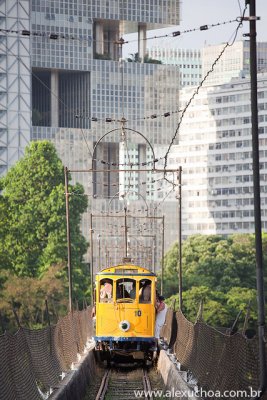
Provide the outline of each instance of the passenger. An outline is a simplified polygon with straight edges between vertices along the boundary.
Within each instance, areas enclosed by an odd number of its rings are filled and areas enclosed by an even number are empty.
[[[144,284],[139,291],[139,301],[142,303],[147,303],[151,302],[151,282],[146,280]]]
[[[136,297],[136,288],[135,283],[134,285],[130,292],[130,297],[133,299],[137,298]]]
[[[104,284],[104,285],[100,290],[100,298],[102,301],[106,299],[112,299],[112,285],[109,281],[105,281]]]
[[[168,307],[167,306],[164,301],[166,299],[162,296],[158,296],[156,303],[156,313],[155,332],[155,338],[159,339],[160,337],[160,331],[165,322],[166,315]]]
[[[93,306],[91,312],[91,318],[93,319],[96,315],[96,310],[95,306]]]
[[[117,287],[117,299],[130,298],[130,295],[123,284],[119,284]]]

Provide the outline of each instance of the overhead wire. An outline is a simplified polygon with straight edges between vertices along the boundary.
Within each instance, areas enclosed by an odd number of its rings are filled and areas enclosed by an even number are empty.
[[[198,27],[184,30],[182,31],[174,31],[170,33],[161,35],[148,37],[144,39],[139,39],[139,40],[148,40],[159,39],[180,36],[184,34],[200,31],[205,31],[212,28],[236,22],[238,22],[238,17],[234,19],[216,23],[214,24],[204,24]],[[130,43],[138,41],[137,39],[129,40],[124,40],[122,37],[123,43],[123,44]]]
[[[69,40],[86,41],[92,43],[99,43],[101,42],[95,39],[90,35],[82,35],[74,36],[76,35],[65,34],[54,32],[49,32],[33,31],[24,29],[20,30],[5,29],[1,28],[0,33],[8,33],[15,34],[27,37],[38,37],[50,39],[54,41],[55,40],[63,39],[64,40]],[[162,35],[157,36],[153,36],[142,39],[138,39],[144,41],[162,38],[176,37],[185,34],[200,31],[205,31],[212,28],[232,23],[237,22],[237,18],[233,19],[212,24],[203,24],[199,27],[191,28],[181,31],[174,31],[170,33]],[[126,44],[137,41],[137,39],[129,40],[125,40],[121,38],[117,41],[109,40],[105,40],[100,43],[112,44],[117,44],[121,45]]]
[[[61,39],[70,40],[84,40],[89,38],[80,36],[75,37],[71,35],[66,34],[66,35],[56,33],[46,32],[39,32],[24,30],[18,30],[0,29],[0,32],[9,33],[13,33],[20,34],[24,36],[43,37],[53,40]],[[181,34],[198,31],[198,30],[202,31],[210,28],[235,22],[239,20],[238,18],[231,20],[209,25],[208,24],[202,25],[198,28],[188,29],[178,33]],[[159,117],[167,117],[184,111],[182,110],[178,110],[174,111],[168,111],[158,115],[154,114],[149,116],[138,118],[132,121],[140,120],[153,119]],[[81,114],[76,114],[76,118],[90,118],[94,122],[100,121],[113,122],[119,122],[118,120],[108,117],[103,120],[93,117],[85,117]],[[42,84],[63,104],[66,109],[68,109],[67,105],[46,85],[44,83],[33,71],[32,73],[41,84]],[[174,37],[178,36],[177,30],[171,33],[166,35],[155,36],[150,38],[146,38],[146,40],[151,39],[168,37],[171,35]],[[122,45],[131,41],[125,41],[121,39],[117,44]],[[89,41],[95,41],[94,39]]]
[[[165,201],[174,190],[174,188],[171,188],[170,190],[160,202],[158,203],[157,204],[154,208],[153,210],[155,211],[158,210],[158,209]]]

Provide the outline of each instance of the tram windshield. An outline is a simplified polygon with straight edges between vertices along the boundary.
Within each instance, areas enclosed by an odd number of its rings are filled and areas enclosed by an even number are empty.
[[[116,300],[120,301],[121,302],[133,302],[136,298],[136,282],[134,279],[128,278],[123,278],[118,280],[117,279],[116,288]]]

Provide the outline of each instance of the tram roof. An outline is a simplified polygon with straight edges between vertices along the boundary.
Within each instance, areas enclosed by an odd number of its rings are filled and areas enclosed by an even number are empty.
[[[143,267],[131,264],[120,264],[106,268],[103,269],[95,275],[137,275],[156,276],[156,274],[148,269]]]

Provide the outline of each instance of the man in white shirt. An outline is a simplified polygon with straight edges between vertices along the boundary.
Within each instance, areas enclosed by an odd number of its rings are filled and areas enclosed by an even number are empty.
[[[155,332],[155,338],[159,339],[160,335],[160,331],[165,322],[166,315],[168,307],[167,306],[164,302],[165,298],[162,296],[158,296],[156,304],[156,313]]]

